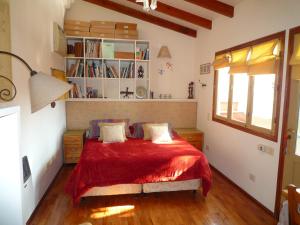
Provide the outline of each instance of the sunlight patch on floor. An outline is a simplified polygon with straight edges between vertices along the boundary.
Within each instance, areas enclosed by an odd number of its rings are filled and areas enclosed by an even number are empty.
[[[123,206],[117,206],[105,207],[92,210],[93,212],[90,216],[90,218],[95,219],[99,219],[111,216],[123,214],[120,216],[124,217],[128,217],[133,215],[132,209],[133,210],[135,209],[134,205],[125,205]]]

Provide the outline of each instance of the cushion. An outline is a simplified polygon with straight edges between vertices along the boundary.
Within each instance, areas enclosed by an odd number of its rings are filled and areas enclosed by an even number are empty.
[[[154,126],[166,126],[168,129],[168,124],[166,123],[147,123],[143,125],[144,136],[144,140],[150,140],[152,139],[151,132],[151,127]]]
[[[99,123],[98,125],[100,128],[100,135],[98,139],[100,141],[102,141],[104,137],[103,138],[103,134],[102,132],[104,127],[107,126],[113,126],[120,125],[122,128],[122,132],[124,140],[128,140],[126,138],[126,134],[125,129],[126,123],[124,122],[120,122],[118,123]]]
[[[124,136],[124,126],[122,125],[111,125],[107,126],[103,126],[102,125],[101,130],[103,137],[103,143],[116,143],[123,142],[125,141]]]
[[[126,123],[125,132],[126,130],[126,135],[128,135],[130,134],[128,126],[129,122],[129,119],[99,119],[95,120],[91,120],[89,123],[89,127],[88,138],[98,138],[100,135],[100,129],[98,125],[98,123],[103,123],[120,122],[124,122]]]
[[[171,143],[172,141],[172,139],[169,133],[168,126],[164,125],[158,125],[156,126],[151,126],[150,129],[152,138],[152,142],[156,144],[162,144]]]
[[[151,123],[149,122],[138,122],[136,123],[135,123],[130,126],[130,131],[132,139],[133,138],[143,139],[144,138],[144,134],[143,125],[147,123]],[[168,124],[170,136],[172,137],[172,128],[170,124]]]

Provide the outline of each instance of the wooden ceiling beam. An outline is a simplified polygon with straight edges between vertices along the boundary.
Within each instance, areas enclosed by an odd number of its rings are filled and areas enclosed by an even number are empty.
[[[154,11],[157,11],[176,18],[179,19],[186,21],[205,28],[208,29],[212,29],[212,21],[208,19],[204,18],[188,12],[169,5],[161,2],[157,2],[157,9]],[[127,0],[127,1],[141,5],[143,5],[143,3],[137,3],[136,0]]]
[[[108,9],[116,11],[120,13],[125,14],[128,16],[134,17],[147,22],[166,28],[192,37],[197,37],[197,31],[193,29],[177,24],[149,14],[134,9],[114,2],[107,0],[85,0],[83,1],[89,2]]]
[[[185,0],[185,1],[199,6],[207,9],[232,18],[234,15],[234,7],[225,3],[215,0]]]

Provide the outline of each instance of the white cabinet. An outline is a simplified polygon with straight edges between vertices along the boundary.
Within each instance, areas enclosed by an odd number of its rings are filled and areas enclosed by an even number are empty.
[[[10,108],[0,108],[0,177],[0,224],[19,225],[23,225],[22,210],[22,173],[21,158],[19,144],[19,107],[12,107]]]

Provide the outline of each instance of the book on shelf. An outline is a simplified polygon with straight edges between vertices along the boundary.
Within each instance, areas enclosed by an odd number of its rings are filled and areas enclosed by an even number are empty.
[[[103,75],[102,67],[102,63],[100,61],[96,60],[88,60],[86,64],[86,69],[85,67],[86,71],[86,77],[102,77]]]
[[[83,96],[81,88],[77,83],[72,83],[72,82],[70,83],[74,86],[73,87],[70,91],[70,98],[82,98]]]
[[[86,87],[86,94],[87,98],[98,98],[99,97],[98,94],[98,90],[92,87],[88,87],[90,86]]]
[[[112,59],[114,59],[114,55],[115,49],[114,43],[102,43],[102,52],[103,58]]]
[[[121,78],[133,78],[135,77],[134,74],[135,69],[134,62],[131,62],[127,65],[129,66],[121,67]]]
[[[149,60],[149,48],[145,49],[143,49],[139,47],[137,47],[136,50],[136,59],[139,60]]]
[[[83,77],[83,72],[84,68],[82,67],[84,67],[83,62],[79,61],[81,60],[76,60],[75,63],[70,63],[68,67],[69,68],[67,72],[67,76],[70,77]]]
[[[95,41],[87,40],[86,45],[86,57],[89,58],[101,58],[102,56],[101,47],[101,43],[99,41]]]
[[[119,78],[118,72],[116,68],[114,67],[116,66],[111,65],[107,65],[105,62],[103,66],[104,68],[104,77],[109,78]]]
[[[83,42],[75,42],[74,45],[74,53],[75,57],[83,57]]]

